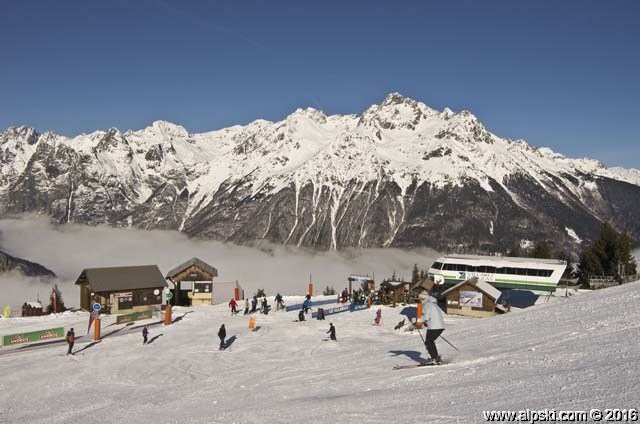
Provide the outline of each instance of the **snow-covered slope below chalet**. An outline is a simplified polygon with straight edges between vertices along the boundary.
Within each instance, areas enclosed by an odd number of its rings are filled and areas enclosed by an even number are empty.
[[[115,129],[69,138],[51,133],[39,134],[27,127],[10,128],[0,135],[0,205],[3,214],[33,211],[49,214],[54,221],[181,230],[195,236],[242,242],[265,239],[275,242],[328,249],[355,246],[430,246],[441,249],[503,250],[526,240],[548,239],[560,246],[597,235],[601,220],[610,220],[620,228],[628,229],[634,239],[640,239],[640,171],[606,167],[592,159],[569,159],[546,148],[535,148],[520,140],[507,140],[490,133],[474,115],[468,112],[439,111],[395,93],[358,115],[326,115],[314,109],[299,109],[281,122],[258,121],[207,133],[191,134],[184,128],[161,120],[142,130],[123,133]]]

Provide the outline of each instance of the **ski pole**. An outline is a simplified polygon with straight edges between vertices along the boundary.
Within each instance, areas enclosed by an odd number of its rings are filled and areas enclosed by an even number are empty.
[[[443,340],[457,351],[459,351],[459,349],[445,338],[441,335],[440,334],[440,338]]]
[[[457,351],[459,351],[459,349],[445,338],[441,335],[439,337]],[[418,327],[418,332],[424,344],[425,343],[426,343],[424,338],[423,338],[419,328]]]

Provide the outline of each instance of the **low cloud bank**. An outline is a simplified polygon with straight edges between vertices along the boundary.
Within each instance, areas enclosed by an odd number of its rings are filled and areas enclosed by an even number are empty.
[[[425,270],[440,255],[432,249],[403,250],[399,249],[356,249],[339,252],[317,252],[261,243],[259,247],[248,247],[208,240],[190,239],[180,232],[113,228],[106,226],[93,227],[73,224],[58,226],[51,225],[44,217],[30,217],[21,219],[0,219],[0,247],[11,254],[46,266],[58,275],[58,279],[45,282],[13,276],[0,276],[0,305],[20,305],[27,300],[35,300],[38,292],[43,303],[48,301],[48,294],[54,282],[60,286],[67,306],[78,306],[79,292],[73,283],[83,269],[93,267],[157,264],[163,274],[195,255],[219,270],[219,281],[238,281],[248,295],[263,287],[270,296],[278,291],[288,294],[305,294],[310,274],[316,288],[320,289],[328,285],[340,290],[346,286],[349,274],[375,275],[378,282],[394,273],[399,277],[410,280],[413,264]]]

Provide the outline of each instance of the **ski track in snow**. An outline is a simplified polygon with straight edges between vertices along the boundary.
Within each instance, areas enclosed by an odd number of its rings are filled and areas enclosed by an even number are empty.
[[[456,352],[441,340],[436,343],[447,365],[407,370],[392,370],[394,365],[411,363],[428,357],[417,334],[393,331],[404,307],[382,307],[383,326],[372,326],[376,309],[327,316],[325,321],[292,322],[298,311],[256,315],[257,332],[248,331],[246,316],[230,316],[226,305],[174,309],[174,317],[185,316],[172,326],[151,326],[149,338],[163,334],[151,344],[143,347],[139,328],[106,337],[74,358],[65,357],[65,344],[18,354],[0,355],[0,422],[59,423],[93,422],[98,423],[242,423],[343,422],[347,423],[432,422],[456,423],[483,422],[482,410],[556,409],[587,410],[594,408],[637,408],[640,319],[640,281],[618,287],[566,297],[557,294],[550,302],[485,320],[448,316],[444,336],[461,350]],[[53,317],[0,319],[0,334],[61,326],[74,326],[80,335],[87,324],[88,313],[68,313]],[[226,352],[217,352],[217,330],[222,322],[226,324],[228,337],[238,337]],[[323,341],[331,321],[337,328],[337,342]],[[55,416],[33,405],[55,405]],[[294,304],[302,298],[287,297],[286,304]],[[120,327],[103,328],[103,334]],[[89,343],[78,343],[76,349],[86,347]]]

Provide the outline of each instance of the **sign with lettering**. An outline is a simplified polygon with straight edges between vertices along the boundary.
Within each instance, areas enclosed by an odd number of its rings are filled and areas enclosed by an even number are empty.
[[[25,333],[21,333],[3,336],[3,346],[9,346],[26,343],[30,343],[46,341],[58,338],[64,338],[64,327],[56,328]]]
[[[153,314],[151,310],[136,312],[129,314],[121,315],[116,318],[116,324],[121,324],[141,320],[148,319],[152,318]]]

